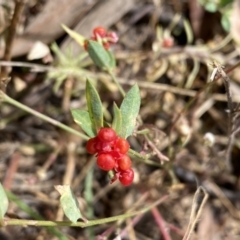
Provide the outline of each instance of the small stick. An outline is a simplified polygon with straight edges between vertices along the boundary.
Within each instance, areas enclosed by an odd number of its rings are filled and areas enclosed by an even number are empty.
[[[11,59],[11,54],[13,43],[15,37],[17,25],[19,21],[19,19],[23,11],[26,0],[20,0],[16,1],[14,12],[11,22],[8,34],[6,40],[6,46],[3,58],[3,60],[8,61],[12,60]],[[8,77],[8,68],[6,67],[2,67],[0,77],[0,90],[3,90],[1,91],[6,92],[6,88],[8,83],[10,79]]]
[[[167,228],[168,228],[166,224],[161,215],[156,207],[155,207],[151,209],[152,214],[154,217],[157,224],[159,228],[161,233],[164,240],[171,240],[171,237],[170,236]]]
[[[230,88],[230,79],[226,73],[221,65],[214,63],[213,62],[214,67],[215,67],[222,78],[224,82],[226,94],[227,95],[228,111],[228,136],[229,138],[227,147],[225,155],[226,155],[226,165],[228,170],[231,171],[232,168],[231,163],[231,156],[232,148],[234,143],[235,137],[235,135],[233,131],[234,122],[233,117],[234,109],[233,105],[232,96]]]
[[[161,164],[165,163],[163,162],[165,161],[169,161],[169,158],[160,152],[150,139],[145,135],[144,137],[147,142],[147,143],[150,147],[157,155],[157,156],[160,160]]]
[[[230,79],[223,69],[224,68],[220,65],[215,65],[217,68],[219,74],[220,74],[224,81],[225,88],[228,101],[228,106],[230,113],[230,117],[233,112],[233,106],[232,95],[230,89]]]
[[[193,200],[193,203],[191,211],[189,223],[187,229],[183,238],[183,240],[190,240],[190,238],[198,221],[201,214],[204,206],[206,203],[208,198],[208,194],[204,188],[200,186],[195,193]],[[203,199],[199,205],[199,198],[200,198],[203,193]]]
[[[13,180],[14,176],[18,169],[19,163],[21,156],[22,155],[18,152],[15,152],[12,156],[11,158],[9,167],[7,169],[5,177],[3,184],[3,185],[6,190],[10,190],[11,188],[11,187]]]

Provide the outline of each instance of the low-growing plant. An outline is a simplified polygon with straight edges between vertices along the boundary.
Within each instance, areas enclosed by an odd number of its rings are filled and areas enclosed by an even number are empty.
[[[104,27],[98,27],[93,30],[93,34],[91,38],[87,39],[66,27],[67,26],[63,26],[67,33],[77,41],[85,50],[95,65],[109,74],[121,93],[123,99],[120,106],[113,102],[113,118],[112,122],[107,122],[104,118],[102,102],[95,86],[89,78],[85,80],[86,84],[85,91],[86,96],[87,110],[77,109],[71,109],[72,116],[74,120],[81,128],[84,133],[80,132],[42,114],[18,102],[1,91],[0,96],[2,101],[13,105],[32,114],[41,119],[47,121],[60,128],[87,140],[86,145],[86,151],[96,156],[96,163],[100,170],[108,172],[110,184],[118,180],[123,187],[130,186],[134,181],[134,173],[132,159],[137,159],[149,164],[159,166],[160,164],[150,160],[148,155],[143,155],[131,149],[127,139],[136,132],[137,117],[141,120],[139,114],[140,105],[141,101],[140,96],[140,92],[137,84],[134,84],[126,93],[118,81],[113,70],[116,64],[115,59],[109,47],[118,41],[118,35],[114,32],[108,32]],[[155,206],[162,202],[164,198],[139,211],[132,212],[117,216],[103,219],[88,221],[82,216],[77,199],[69,185],[63,185],[55,186],[55,189],[61,194],[60,201],[63,211],[70,222],[45,221],[25,205],[11,193],[6,193],[0,184],[0,197],[1,201],[0,210],[0,220],[2,226],[11,225],[30,225],[45,226],[57,236],[61,239],[68,239],[60,231],[50,227],[60,226],[65,226],[86,227],[124,219],[148,211]],[[35,218],[35,220],[10,219],[5,217],[8,207],[8,198],[13,201]],[[63,63],[67,61],[66,57],[62,55],[57,46],[53,44],[53,49]],[[59,78],[53,89],[58,90],[64,78]],[[82,57],[72,62],[72,66],[76,67]],[[138,134],[148,134],[150,131],[142,129]],[[166,156],[163,160],[169,160]],[[83,220],[78,222],[79,218]]]

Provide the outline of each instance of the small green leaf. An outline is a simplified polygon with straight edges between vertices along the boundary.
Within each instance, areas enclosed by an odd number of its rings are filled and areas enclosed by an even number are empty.
[[[60,199],[60,203],[64,213],[70,221],[76,223],[79,218],[83,219],[79,208],[79,204],[71,189],[69,185],[59,185],[54,188],[59,192],[61,196]]]
[[[76,32],[70,29],[66,26],[63,24],[61,25],[62,27],[69,35],[71,37],[81,46],[85,45],[84,44],[85,38],[83,36]]]
[[[136,123],[136,119],[138,115],[140,107],[140,96],[139,89],[137,84],[135,84],[128,92],[125,97],[122,103],[120,108],[122,115],[122,135],[125,139],[126,138],[132,134],[134,130]]]
[[[219,6],[222,8],[222,7],[226,7],[225,6],[234,2],[234,0],[220,0]]]
[[[221,19],[221,24],[225,31],[228,32],[230,31],[231,26],[230,22],[229,17],[227,14],[223,14],[222,18]]]
[[[67,78],[68,77],[67,75],[63,73],[64,74],[59,75],[55,78],[55,82],[53,88],[54,93],[57,94],[59,90],[59,89],[63,83]],[[52,74],[49,74],[49,78],[51,75]]]
[[[83,110],[75,109],[71,109],[71,113],[75,122],[77,123],[88,136],[92,138],[93,137],[95,136],[89,114],[87,111]]]
[[[112,52],[108,50],[107,52],[109,56],[110,60],[109,64],[109,68],[112,69],[116,67],[116,61],[114,56]]]
[[[95,135],[100,128],[103,127],[103,110],[101,101],[97,91],[93,85],[91,84],[89,80],[87,80],[86,83],[86,97],[87,101],[88,111],[93,128]]]
[[[104,48],[101,44],[95,41],[89,40],[88,45],[88,51],[89,55],[95,64],[99,67],[105,69],[110,69],[113,63],[112,64],[112,60],[108,52]]]
[[[4,217],[6,212],[7,212],[9,203],[4,189],[2,185],[1,184],[0,182],[0,198],[1,202],[0,207],[0,219],[1,221]]]
[[[215,5],[217,4],[213,2],[209,2],[205,4],[205,9],[210,12],[216,12],[218,9],[217,5]]]
[[[113,117],[112,128],[116,131],[117,135],[122,136],[122,115],[121,111],[114,102],[113,109]]]

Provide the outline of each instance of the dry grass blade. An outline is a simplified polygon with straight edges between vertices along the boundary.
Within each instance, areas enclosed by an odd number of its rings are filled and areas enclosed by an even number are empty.
[[[13,199],[5,218],[7,229],[1,228],[0,240],[4,238],[1,233],[8,233],[8,239],[56,239],[55,235],[44,230],[43,226],[61,227],[61,231],[70,239],[124,239],[136,240],[167,239],[199,240],[226,239],[240,239],[240,213],[239,209],[240,191],[240,95],[239,24],[240,0],[225,1],[227,6],[216,4],[216,13],[210,13],[205,1],[116,0],[97,0],[54,0],[50,1],[6,0],[0,9],[0,31],[3,38],[8,35],[16,3],[25,2],[23,13],[19,19],[13,44],[6,42],[10,54],[3,59],[5,46],[0,46],[0,68],[8,70],[4,83],[11,77],[6,94],[1,88],[4,78],[0,79],[0,179],[4,187],[20,197]],[[86,148],[88,137],[71,117],[71,109],[87,110],[85,88],[86,78],[93,82],[102,102],[104,118],[104,127],[113,127],[113,119],[122,118],[112,110],[114,103],[119,107],[126,92],[137,82],[140,90],[141,105],[134,133],[128,139],[131,148],[127,153],[132,161],[134,180],[130,186],[124,188],[119,181],[109,184],[112,175],[99,169],[95,156],[91,157]],[[110,43],[109,56],[117,61],[110,73],[95,66],[85,50],[65,33],[60,24],[66,25],[88,39],[97,40],[102,43]],[[59,196],[53,185],[70,185],[79,202],[82,213],[89,219],[89,224],[80,221],[75,224],[65,220],[62,210],[59,206]],[[44,57],[32,61],[25,56],[37,41],[53,46],[51,53],[52,61]],[[120,156],[112,143],[103,144],[114,155],[118,156],[113,173],[119,174]],[[46,220],[40,221],[30,214],[32,208]],[[100,27],[107,29],[101,38],[97,37],[96,30]],[[120,38],[116,45],[110,42],[115,34]],[[22,208],[20,203],[26,203],[30,208]],[[129,121],[122,126],[128,127]]]
[[[214,63],[213,64],[214,68],[215,67],[222,78],[224,82],[227,99],[228,107],[228,133],[229,139],[227,148],[226,153],[226,157],[225,157],[227,169],[228,169],[230,172],[232,168],[231,163],[231,152],[234,142],[235,138],[235,134],[233,133],[232,132],[233,124],[234,126],[233,119],[234,108],[233,105],[232,94],[230,88],[230,79],[226,73],[221,65]]]
[[[230,213],[234,218],[239,219],[240,219],[240,213],[239,211],[225,195],[222,191],[215,183],[211,182],[207,182],[206,185],[207,189],[208,188],[218,197],[222,204]]]
[[[193,201],[190,218],[189,222],[188,227],[185,234],[183,238],[183,240],[189,240],[198,221],[203,209],[204,205],[205,205],[208,198],[208,195],[206,191],[203,187],[198,187],[197,191],[196,191],[194,196]],[[199,200],[201,201],[199,204]]]
[[[6,41],[6,46],[3,58],[4,60],[9,61],[11,58],[11,54],[13,43],[15,36],[17,26],[19,22],[19,19],[23,11],[26,0],[22,0],[21,1],[17,1],[15,7],[13,17],[11,21],[11,23]],[[10,79],[8,77],[8,69],[5,67],[4,66],[1,70],[0,81],[0,89],[5,92],[6,90],[7,85]]]

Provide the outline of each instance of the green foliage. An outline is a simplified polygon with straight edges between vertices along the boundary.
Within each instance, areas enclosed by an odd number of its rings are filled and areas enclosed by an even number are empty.
[[[82,68],[83,64],[84,66],[84,60],[88,54],[85,52],[81,54],[77,57],[74,57],[72,52],[69,48],[66,53],[63,53],[56,43],[51,44],[51,49],[54,53],[56,55],[57,61],[56,67],[50,71],[49,72],[47,78],[50,79],[54,79],[55,81],[53,89],[56,94],[65,80],[66,79],[70,76],[72,76],[76,77],[85,81],[85,75],[84,71]]]
[[[215,12],[220,11],[222,15],[221,20],[221,24],[224,30],[228,32],[230,31],[230,17],[232,12],[234,0],[199,0],[199,2],[207,11],[211,12]]]
[[[220,7],[224,7],[228,5],[229,4],[233,3],[235,1],[233,0],[220,0],[219,5]]]
[[[218,7],[216,3],[215,2],[207,1],[204,5],[205,9],[210,12],[216,12],[218,9]]]
[[[71,112],[72,115],[74,120],[82,129],[90,138],[94,137],[95,135],[92,124],[90,117],[88,112],[84,110],[74,109],[72,109]]]
[[[125,138],[126,138],[132,134],[134,130],[136,123],[136,119],[138,115],[140,107],[140,96],[139,89],[137,84],[135,84],[128,92],[125,97],[122,103],[120,108],[122,115],[122,133],[121,135]]]
[[[80,46],[83,46],[84,44],[85,38],[83,36],[76,32],[70,29],[66,26],[63,24],[62,25],[63,29],[69,34],[69,36],[73,38]]]
[[[115,65],[115,61],[113,56],[109,51],[105,50],[103,46],[99,43],[95,41],[89,40],[88,45],[88,51],[89,55],[95,64],[99,67],[103,69],[112,69]]]
[[[8,199],[4,189],[1,183],[0,184],[0,197],[1,201],[0,208],[0,220],[4,220],[3,219],[8,209],[8,205],[9,205]]]
[[[222,16],[221,20],[221,24],[223,28],[226,32],[229,32],[231,27],[230,20],[229,21],[230,17],[229,12],[225,12]]]
[[[114,103],[113,110],[113,119],[112,126],[119,136],[126,138],[132,134],[134,130],[136,124],[136,120],[140,107],[140,95],[138,87],[136,83],[129,91],[124,98],[120,108]],[[103,110],[102,103],[99,96],[97,91],[88,79],[86,85],[86,97],[87,101],[88,111],[73,109],[71,111],[74,120],[82,129],[89,137],[94,137],[97,133],[100,128],[103,127]]]
[[[112,52],[108,50],[107,52],[109,56],[110,61],[109,64],[109,69],[112,69],[116,67],[116,61],[114,56]]]
[[[79,204],[71,189],[69,185],[58,185],[60,186],[55,186],[56,190],[60,193],[61,197],[60,198],[60,203],[63,210],[67,218],[72,222],[76,223],[79,218],[82,218],[82,216],[79,208]]]
[[[101,101],[97,91],[94,86],[93,86],[89,80],[87,80],[86,85],[86,96],[88,111],[95,135],[100,128],[103,127],[103,109]]]
[[[220,10],[228,5],[233,3],[235,1],[233,0],[199,0],[199,3],[203,6],[204,6],[205,9],[210,12],[215,12]]]
[[[114,102],[113,109],[113,119],[112,128],[116,131],[117,135],[122,136],[122,115],[121,111],[115,103]]]

